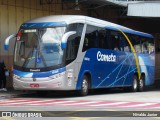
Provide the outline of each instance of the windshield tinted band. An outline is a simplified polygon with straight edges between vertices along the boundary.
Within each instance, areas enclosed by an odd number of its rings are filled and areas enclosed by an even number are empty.
[[[37,28],[42,27],[40,28],[45,27],[43,28],[48,27],[65,27],[67,24],[64,22],[44,22],[42,23],[25,23],[21,25],[21,28]]]

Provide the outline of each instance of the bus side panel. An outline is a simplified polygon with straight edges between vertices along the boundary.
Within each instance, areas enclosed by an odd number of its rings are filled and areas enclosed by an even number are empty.
[[[66,67],[66,78],[64,82],[67,90],[75,90],[75,86],[76,82],[75,84],[75,78],[77,75],[77,69],[78,67],[76,63],[76,60],[74,61],[68,65]]]
[[[132,85],[133,77],[136,72],[137,74],[137,69],[135,59],[134,54],[129,52],[123,52],[117,51],[118,56],[115,70],[115,75],[114,73],[115,77],[115,81],[109,85],[107,86],[110,87],[117,87],[114,85],[117,81],[118,82],[120,87],[127,87]]]
[[[141,72],[141,73],[145,73],[145,85],[150,85],[154,84],[154,80],[155,70],[155,54],[153,53],[151,54],[139,54],[138,59],[139,57],[139,61]]]
[[[97,88],[114,87],[131,86],[132,82],[131,76],[133,76],[136,71],[136,69],[135,60],[133,54],[131,53],[116,51],[99,49],[89,49],[86,53],[81,67],[80,70],[79,76],[78,78],[77,89],[80,89],[81,83],[83,76],[85,73],[85,71],[89,71],[87,72],[91,73],[92,81],[91,79],[92,88]]]
[[[137,66],[135,61],[135,57],[133,53],[128,52],[116,51],[99,49],[93,48],[95,49],[89,49],[86,53],[82,63],[82,66],[80,67],[80,71],[78,79],[77,88],[80,89],[81,84],[83,76],[86,72],[90,73],[92,78],[91,80],[92,88],[96,88],[123,87],[131,86],[132,84],[134,74],[137,73]],[[138,57],[139,62],[138,66],[140,66],[140,72],[145,74],[145,84],[148,85],[152,85],[154,82],[154,68],[155,62],[154,54],[136,54]],[[115,61],[111,58],[110,59],[106,57],[106,56],[110,57],[116,57],[116,59]]]
[[[92,79],[94,79],[92,74],[93,68],[93,61],[91,61],[90,57],[91,59],[91,53],[89,56],[87,52],[83,52],[79,57],[78,59],[79,59],[77,63],[78,65],[79,70],[78,71],[78,75],[76,87],[76,90],[80,90],[81,88],[83,76],[86,74],[84,73],[89,73],[91,75]]]

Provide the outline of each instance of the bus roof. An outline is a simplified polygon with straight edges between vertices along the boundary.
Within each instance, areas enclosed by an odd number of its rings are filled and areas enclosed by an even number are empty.
[[[123,26],[106,21],[90,17],[78,15],[52,15],[54,16],[49,16],[33,19],[24,23],[23,25],[22,23],[22,27],[26,27],[28,28],[37,26],[40,27],[55,26],[62,26],[73,23],[85,23],[96,26],[103,27],[109,29],[118,31],[119,29],[123,31],[124,32],[137,35],[145,37],[153,38],[154,37],[150,34],[134,30]]]

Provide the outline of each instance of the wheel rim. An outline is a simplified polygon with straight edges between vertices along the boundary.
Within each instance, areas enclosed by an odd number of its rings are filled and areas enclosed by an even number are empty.
[[[85,94],[88,90],[88,83],[86,79],[84,79],[83,82],[82,87],[84,93],[85,91]]]
[[[138,89],[137,88],[137,81],[138,80],[134,79],[133,86],[134,90]]]
[[[142,89],[144,84],[142,78],[139,83],[140,89],[141,87]]]

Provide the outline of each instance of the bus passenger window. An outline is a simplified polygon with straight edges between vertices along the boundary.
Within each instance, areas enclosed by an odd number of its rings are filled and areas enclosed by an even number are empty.
[[[133,46],[137,54],[138,53],[142,53],[141,46],[141,38],[139,36],[131,35],[130,34],[130,39]]]
[[[149,43],[148,44],[149,54],[154,53],[155,52],[154,45],[154,40],[153,39],[149,39],[148,41]]]
[[[99,47],[103,49],[106,49],[107,45],[105,39],[106,33],[105,29],[100,29],[98,33],[99,41]],[[98,46],[98,45],[97,44],[97,46]]]
[[[148,53],[149,52],[148,45],[149,45],[147,40],[146,39],[142,39],[141,41],[142,47],[142,53]]]
[[[120,52],[120,45],[118,35],[117,35],[113,37],[114,41],[113,40],[114,44],[114,50],[119,50]]]
[[[113,49],[113,45],[111,33],[111,30],[106,30],[105,41],[105,48],[108,49]]]
[[[123,51],[129,52],[129,46],[126,40],[121,32],[117,31],[111,31],[112,46],[112,50]]]
[[[125,45],[125,43],[126,45],[125,40],[123,36],[120,36],[119,40],[120,48],[121,51],[124,51]]]
[[[119,36],[119,47],[120,51],[131,52],[131,48],[126,38],[121,34]]]

